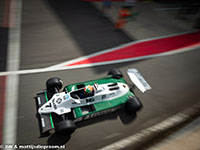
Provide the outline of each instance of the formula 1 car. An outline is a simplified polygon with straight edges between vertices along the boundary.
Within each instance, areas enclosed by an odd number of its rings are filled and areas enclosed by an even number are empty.
[[[46,89],[36,94],[35,101],[36,99],[37,117],[39,122],[40,130],[41,135],[48,133],[52,130],[59,134],[70,135],[76,130],[76,126],[79,122],[84,121],[88,119],[101,116],[115,111],[121,108],[122,109],[126,110],[126,112],[130,114],[134,114],[142,108],[142,104],[138,97],[136,97],[131,87],[127,83],[123,77],[122,73],[117,69],[112,69],[106,77],[100,79],[94,80],[71,84],[64,87],[65,88],[61,91],[63,83],[60,78],[55,77],[50,79],[46,81]],[[132,82],[143,92],[151,89],[150,85],[144,79],[137,69],[128,69],[127,72]],[[88,88],[92,89],[88,94],[85,90]]]

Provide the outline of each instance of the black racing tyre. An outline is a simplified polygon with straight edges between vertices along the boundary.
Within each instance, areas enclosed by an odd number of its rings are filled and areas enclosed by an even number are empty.
[[[130,97],[129,99],[125,104],[125,109],[126,109],[128,113],[133,114],[134,114],[138,111],[143,107],[143,105],[139,99],[138,97]]]
[[[112,78],[119,79],[123,77],[123,76],[120,70],[115,68],[115,69],[110,70],[108,73],[108,75],[112,75]]]
[[[46,82],[46,86],[47,90],[52,90],[50,89],[57,88],[59,90],[62,88],[63,84],[62,80],[61,79],[57,77],[55,77],[48,79]]]
[[[76,126],[74,122],[71,120],[65,120],[63,121],[62,121],[57,124],[56,123],[55,129],[56,133],[58,133],[62,135],[70,135],[76,130]]]

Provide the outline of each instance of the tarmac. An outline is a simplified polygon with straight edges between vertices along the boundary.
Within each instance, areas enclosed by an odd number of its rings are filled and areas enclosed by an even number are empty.
[[[148,147],[147,150],[183,150],[199,150],[200,148],[200,141],[199,143],[200,135],[200,117],[199,117],[184,127],[180,129],[176,132],[170,135],[162,141],[161,141],[153,146],[152,145],[149,149]]]
[[[65,60],[67,55],[57,55],[64,53],[66,49],[69,54],[66,58],[70,59],[89,54],[107,48],[113,47],[111,39],[115,39],[117,44],[122,44],[134,40],[141,40],[149,38],[160,37],[168,35],[194,31],[193,25],[192,21],[176,19],[175,15],[177,11],[168,11],[163,9],[164,4],[155,3],[150,1],[142,2],[138,2],[134,10],[139,14],[135,19],[130,21],[121,29],[114,29],[117,18],[118,11],[122,3],[120,2],[113,3],[111,8],[107,13],[100,17],[108,34],[107,39],[107,44],[98,44],[100,37],[91,32],[89,35],[85,32],[80,32],[78,25],[71,24],[72,15],[65,15],[65,11],[61,11],[60,6],[54,5],[53,0],[47,5],[52,7],[54,11],[49,11],[45,5],[47,1],[24,1],[23,15],[22,26],[22,57],[20,69],[37,68],[45,67],[50,65],[59,63]],[[77,134],[73,135],[72,140],[68,143],[69,149],[95,149],[94,147],[101,147],[106,145],[113,141],[117,141],[118,146],[122,141],[122,144],[117,148],[114,142],[108,150],[114,149],[139,150],[145,149],[152,150],[157,150],[179,148],[184,150],[184,148],[188,150],[192,149],[199,150],[199,125],[200,105],[196,105],[192,107],[187,107],[189,103],[195,100],[188,95],[178,98],[175,96],[174,98],[180,99],[179,103],[169,99],[171,95],[168,98],[165,93],[165,98],[168,102],[154,101],[150,101],[145,103],[147,107],[143,112],[133,127],[125,127],[110,121],[95,125],[90,128],[81,128]],[[20,76],[19,97],[17,132],[17,144],[36,143],[46,143],[45,139],[39,139],[36,125],[34,101],[27,101],[32,99],[33,93],[42,87],[46,78],[53,75],[64,77],[64,81],[68,81],[72,82],[95,77],[112,66],[107,66],[104,68],[99,67],[96,69],[74,70],[67,73],[61,72],[32,75],[28,75]],[[171,90],[170,83],[174,84],[178,83],[176,78],[172,78],[174,72],[165,71],[165,66],[174,65],[173,63],[177,61],[177,65],[182,65],[182,69],[178,70],[176,74],[185,69],[186,64],[188,68],[193,67],[190,61],[183,63],[182,58],[172,62],[173,59],[165,58],[164,62],[162,60],[156,61],[145,66],[148,71],[154,68],[151,74],[155,77],[154,81],[159,78],[161,82],[160,76],[165,77],[169,76],[173,79],[167,79],[163,82],[168,84],[169,88],[158,89],[162,86],[153,87],[157,94],[159,90],[162,96],[162,91],[166,92],[166,89],[169,89],[168,93],[175,91],[183,92],[190,85],[197,85],[195,84],[188,84],[184,82],[185,76],[180,77],[181,84],[178,87],[187,85],[180,90]],[[99,12],[94,9],[88,10],[90,18],[86,18],[89,23],[93,21],[95,27],[98,20],[94,20],[96,16]],[[183,103],[188,109],[173,116],[163,121],[158,113],[168,116],[166,113],[173,114],[183,109]],[[111,37],[110,33],[110,22],[103,18],[105,17],[109,18],[113,25],[113,30],[119,31],[120,37],[116,35]],[[145,123],[143,120],[148,117],[152,119],[157,113],[160,120]],[[127,132],[121,137],[118,143],[118,134],[112,131],[120,128],[119,133],[125,131]],[[131,141],[126,141],[126,137],[129,138],[130,132],[134,134]],[[198,59],[198,53],[195,53],[197,57],[196,59],[194,54],[190,56],[194,61]],[[188,91],[195,97],[194,93],[198,92],[190,88]],[[82,16],[83,21],[82,26],[86,27],[88,24]],[[65,7],[77,6],[76,1]],[[83,38],[79,38],[80,34],[87,35],[87,39]],[[168,112],[164,110],[177,108],[177,104],[181,107]],[[7,28],[2,28],[1,34],[5,34]],[[101,8],[101,3],[93,3],[99,8]],[[198,77],[198,71],[196,75],[196,68],[195,71],[190,73]],[[43,13],[40,13],[32,8],[43,10]],[[99,128],[103,128],[108,134],[104,134]],[[93,137],[93,141],[88,141],[86,137]],[[78,14],[81,14],[86,10],[82,8]],[[82,74],[82,78],[75,76],[74,74]],[[54,15],[55,11],[60,19],[57,19]],[[166,105],[170,103],[170,107],[158,107]],[[164,72],[156,76],[157,71]],[[99,33],[103,33],[102,32],[100,27],[98,25]],[[156,68],[154,64],[162,64]],[[1,54],[0,61],[5,57]],[[197,83],[200,80],[193,80],[193,82]],[[5,63],[3,66],[3,72],[5,69]],[[52,55],[47,55],[50,51]],[[188,102],[184,103],[185,98]],[[73,42],[75,38],[77,43]],[[161,109],[156,112],[155,109]],[[154,125],[154,122],[160,122]],[[44,17],[48,20],[43,20]],[[36,3],[35,8],[33,4]],[[69,16],[71,18],[64,18]],[[38,19],[38,22],[34,22]],[[188,56],[189,54],[183,54]],[[168,63],[164,65],[162,63]],[[122,37],[123,32],[125,33]]]
[[[147,150],[200,150],[200,111],[194,106],[180,113],[175,115],[174,117],[184,114],[185,118],[180,121],[173,123],[167,127],[152,133],[151,129],[160,125],[156,125],[144,131],[137,133],[136,135],[117,142],[102,149],[102,150],[113,149],[119,149],[142,150],[140,149]],[[196,30],[195,28],[194,19],[200,14],[198,13],[190,17],[190,19],[179,19],[176,17],[180,6],[177,2],[177,9],[171,9],[167,3],[157,3],[150,1],[142,2],[137,2],[136,6],[133,11],[140,14],[133,20],[127,22],[125,26],[120,29],[133,39],[142,40],[142,39],[151,38],[184,32],[190,32]],[[113,2],[111,8],[106,11],[105,16],[109,18],[115,24],[117,20],[119,10],[122,5],[122,2]],[[101,3],[97,2],[93,3],[98,9],[102,9]],[[130,140],[138,137],[136,136],[141,136],[141,140]],[[169,122],[172,117],[167,120],[163,121],[163,124]],[[143,132],[149,134],[143,134]],[[121,148],[115,148],[119,146]],[[139,10],[143,10],[142,12]],[[122,145],[125,144],[125,146]]]

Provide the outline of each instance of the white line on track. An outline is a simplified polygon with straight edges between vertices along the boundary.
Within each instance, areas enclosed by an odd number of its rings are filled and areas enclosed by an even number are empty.
[[[86,56],[75,59],[68,61],[65,62],[60,64],[45,68],[34,69],[24,70],[20,70],[4,72],[0,72],[0,76],[12,75],[16,74],[17,75],[26,74],[41,73],[54,71],[58,71],[74,69],[90,67],[105,65],[119,63],[134,61],[139,60],[151,58],[163,56],[166,56],[181,53],[193,50],[198,50],[196,49],[200,48],[200,43],[196,43],[195,45],[190,46],[174,50],[169,52],[157,54],[145,56],[133,58],[124,59],[112,61],[108,61],[96,63],[85,64],[69,66],[64,66],[75,62],[76,62],[96,56],[102,54],[106,52],[111,51],[116,48],[111,49],[96,53]]]
[[[196,30],[189,32],[185,32],[174,34],[167,35],[163,36],[155,37],[141,40],[130,42],[126,44],[123,44],[119,46],[105,50],[91,54],[87,56],[80,57],[75,59],[73,59],[69,61],[64,62],[59,64],[48,67],[47,67],[48,69],[55,68],[59,68],[65,65],[71,64],[79,61],[87,59],[93,57],[103,54],[117,50],[122,48],[136,44],[143,42],[155,40],[159,39],[166,38],[174,36],[185,35],[183,34],[194,33],[198,31]],[[134,59],[136,58],[131,58]],[[144,57],[146,57],[145,55]]]
[[[6,97],[5,106],[4,121],[3,140],[3,144],[15,144],[16,140],[17,114],[18,87],[19,78],[18,74],[10,74],[7,76],[6,85]],[[10,17],[9,22],[10,26],[9,31],[8,47],[7,70],[10,71],[18,71],[20,62],[20,43],[21,23],[21,14],[22,0],[11,0],[10,3],[10,11],[9,13]],[[11,150],[15,148],[6,148],[6,150],[9,149]]]
[[[175,54],[184,52],[196,49],[200,47],[200,43],[194,45],[170,52],[153,55],[135,58],[126,59],[122,60],[110,61],[98,63],[78,65],[74,66],[67,66],[69,67],[63,66],[69,64],[103,54],[107,52],[110,52],[120,48],[124,47],[141,42],[162,38],[172,36],[170,35],[159,37],[142,40],[122,45],[114,48],[99,52],[83,57],[82,57],[56,65],[50,67],[44,68],[25,70],[19,70],[20,56],[20,44],[21,22],[21,14],[22,0],[11,0],[10,19],[10,23],[15,20],[14,26],[10,28],[9,33],[8,57],[7,68],[8,72],[0,72],[0,76],[8,75],[6,86],[6,100],[4,118],[3,144],[15,144],[16,140],[16,131],[17,111],[18,85],[19,79],[18,75],[23,74],[39,73],[46,72],[62,70],[66,70],[80,68],[97,66],[125,62],[150,58]],[[152,127],[145,130],[135,135],[122,140],[118,142],[101,149],[99,150],[116,149],[126,146],[149,134],[149,131],[157,130],[162,127],[168,126],[173,123],[174,119],[177,123],[186,117],[181,114],[178,116],[173,117],[171,123],[169,119],[167,122],[162,122],[157,126]],[[185,33],[175,34],[173,35],[180,35]],[[11,18],[15,16],[15,19]]]

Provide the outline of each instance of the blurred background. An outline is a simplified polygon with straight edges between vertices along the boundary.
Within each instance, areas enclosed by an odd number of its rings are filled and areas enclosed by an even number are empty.
[[[200,0],[194,0],[112,0],[43,0],[0,0],[0,143],[5,144],[48,144],[61,145],[66,144],[66,148],[70,150],[90,150],[99,149],[137,133],[159,123],[164,120],[174,115],[198,104],[200,97],[199,91],[200,87],[200,46]],[[81,81],[85,81],[104,77],[111,68],[119,68],[124,75],[126,80],[130,82],[126,72],[128,68],[136,68],[140,71],[151,86],[152,90],[144,94],[135,89],[135,93],[141,100],[144,106],[135,119],[126,124],[121,123],[119,118],[107,117],[103,117],[101,121],[95,121],[81,128],[77,129],[70,139],[66,139],[62,137],[56,139],[52,136],[49,138],[40,138],[38,123],[35,116],[36,110],[34,99],[35,94],[45,88],[45,83],[48,78],[57,76],[61,78],[65,85]],[[67,62],[74,59],[110,49],[119,49],[126,46],[127,43],[129,47],[121,53],[113,53],[107,58],[99,55],[104,65],[94,66],[94,60],[85,60],[92,66],[73,69],[60,70],[49,72],[47,68],[59,64],[63,67],[63,62]],[[199,121],[197,121],[171,138],[174,142],[178,143],[175,139],[189,133],[200,133],[199,126]],[[178,49],[185,50],[194,50],[160,57],[142,57],[149,56]],[[119,56],[116,63],[106,63],[112,56],[115,61],[115,56]],[[198,140],[189,147],[194,147],[196,150],[200,148]],[[187,144],[188,138],[183,138],[187,141],[179,141],[180,145]],[[163,37],[174,37],[170,42]],[[194,139],[200,139],[196,136],[189,136],[194,138],[189,141],[195,141]],[[140,43],[139,48],[134,45],[135,41]],[[146,148],[143,144],[139,149]],[[25,72],[19,72],[19,70],[25,70]],[[157,149],[165,149],[158,146]],[[177,147],[173,145],[170,149]],[[149,43],[142,43],[147,40]],[[162,38],[162,43],[158,40]],[[131,61],[126,60],[131,57]],[[158,41],[154,41],[155,37]],[[136,56],[140,56],[138,60]],[[198,118],[197,114],[194,118]]]

